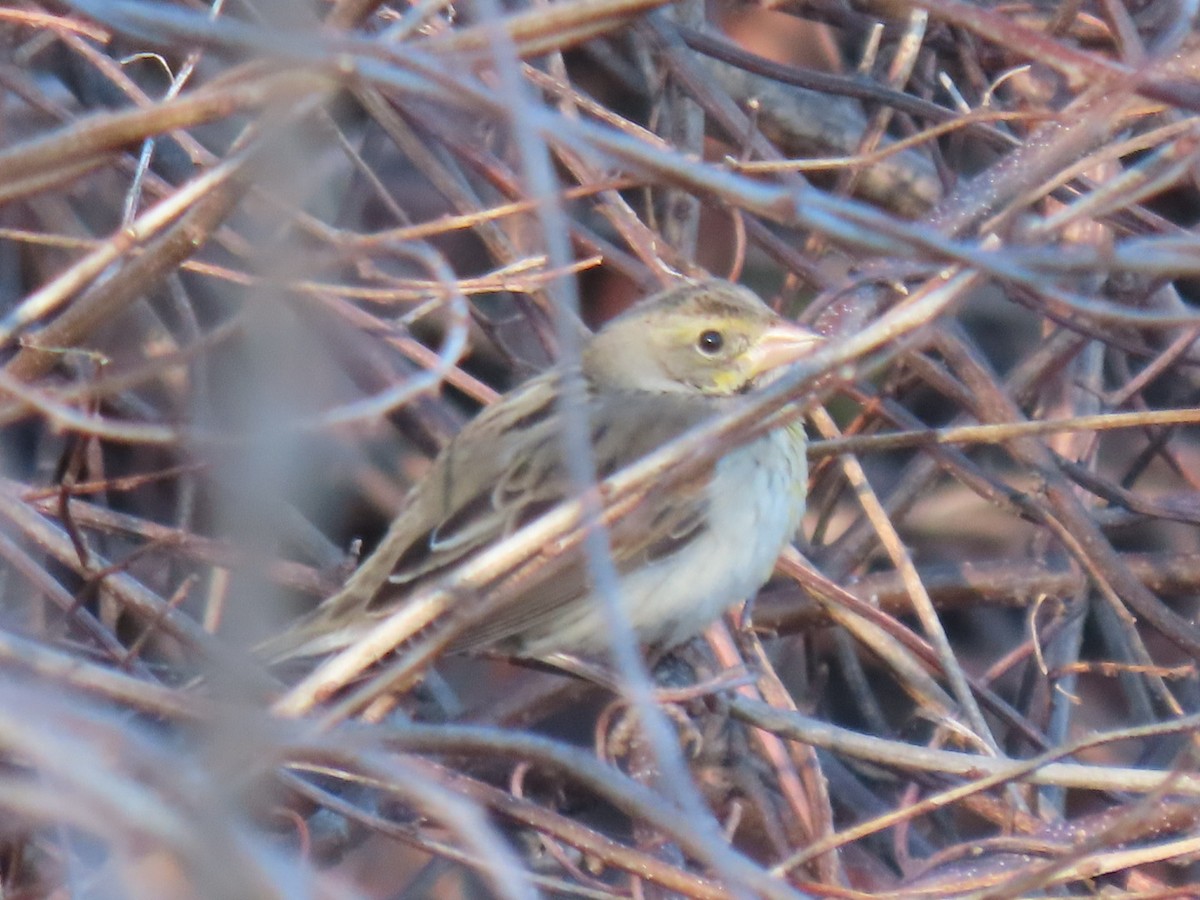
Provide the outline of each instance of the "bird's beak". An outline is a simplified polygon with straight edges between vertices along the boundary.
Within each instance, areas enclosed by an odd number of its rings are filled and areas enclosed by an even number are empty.
[[[780,319],[767,329],[747,352],[748,366],[747,373],[751,379],[758,379],[806,356],[825,340],[823,336],[799,325]]]

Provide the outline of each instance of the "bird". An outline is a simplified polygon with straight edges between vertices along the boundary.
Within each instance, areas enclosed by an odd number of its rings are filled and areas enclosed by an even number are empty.
[[[574,495],[562,443],[561,374],[552,368],[501,397],[476,416],[446,445],[410,493],[382,542],[358,570],[391,573],[364,590],[346,587],[257,649],[272,664],[295,658],[326,655],[351,645],[420,588],[434,584],[465,562]],[[586,416],[598,479],[606,478],[770,383],[792,363],[812,353],[824,337],[775,313],[751,290],[718,278],[683,280],[631,306],[584,341],[579,362],[586,389]],[[792,420],[730,450],[697,475],[663,491],[650,490],[635,511],[611,525],[609,539],[624,611],[641,645],[667,650],[695,637],[733,603],[750,598],[770,576],[781,549],[793,539],[804,512],[807,490],[806,436],[803,421]],[[554,656],[595,657],[608,652],[604,610],[591,585],[582,550],[575,557],[534,576],[500,608],[468,626],[449,648],[536,659]]]

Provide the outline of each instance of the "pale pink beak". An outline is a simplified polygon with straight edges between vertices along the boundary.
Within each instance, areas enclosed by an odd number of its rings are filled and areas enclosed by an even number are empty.
[[[751,379],[755,379],[798,360],[812,352],[825,338],[821,335],[797,324],[780,319],[769,327],[759,338],[746,355],[748,359],[748,373]]]

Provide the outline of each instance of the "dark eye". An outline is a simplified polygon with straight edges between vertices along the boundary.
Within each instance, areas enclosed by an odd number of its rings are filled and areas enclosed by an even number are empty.
[[[710,329],[704,331],[700,334],[697,342],[697,346],[700,351],[707,355],[711,355],[715,354],[721,350],[724,344],[724,337],[719,331]]]

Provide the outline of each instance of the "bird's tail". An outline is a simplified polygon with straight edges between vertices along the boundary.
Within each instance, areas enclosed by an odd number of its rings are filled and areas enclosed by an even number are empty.
[[[325,655],[344,648],[353,642],[355,635],[347,633],[347,629],[332,615],[331,601],[337,600],[339,595],[335,595],[315,609],[298,619],[281,632],[256,645],[253,649],[255,655],[271,667],[293,659]]]

